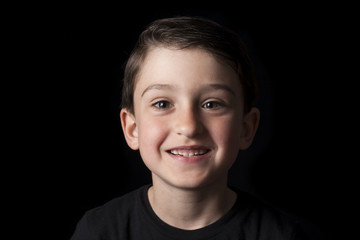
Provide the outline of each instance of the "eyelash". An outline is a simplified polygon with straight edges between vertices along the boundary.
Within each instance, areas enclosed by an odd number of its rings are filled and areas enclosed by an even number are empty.
[[[205,103],[202,106],[203,108],[208,109],[217,109],[225,106],[225,104],[221,102],[217,101],[209,101]],[[211,104],[212,105],[216,105],[211,107],[209,105]]]
[[[163,100],[159,100],[161,101],[158,101],[152,104],[152,108],[153,107],[157,109],[165,109],[173,107],[173,106],[170,102]],[[163,105],[165,104],[166,106]]]

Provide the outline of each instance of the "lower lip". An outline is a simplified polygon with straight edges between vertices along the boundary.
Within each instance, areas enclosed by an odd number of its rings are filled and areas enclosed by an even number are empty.
[[[195,163],[204,161],[210,155],[210,151],[202,155],[200,155],[188,157],[178,155],[174,155],[168,152],[168,153],[172,159],[182,162],[189,163]]]

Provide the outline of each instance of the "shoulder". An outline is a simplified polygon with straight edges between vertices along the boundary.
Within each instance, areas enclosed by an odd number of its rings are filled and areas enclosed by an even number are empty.
[[[300,234],[298,223],[296,219],[290,215],[283,211],[258,198],[253,196],[248,193],[237,190],[239,201],[238,199],[240,209],[242,209],[242,221],[244,224],[244,231],[247,236],[256,236],[258,237],[263,235],[263,237],[268,236],[274,236],[274,239],[296,239],[296,235]]]
[[[136,211],[139,211],[139,208],[141,195],[149,186],[143,186],[143,187],[128,193],[120,197],[115,198],[107,202],[101,206],[97,207],[87,211],[83,217],[81,221],[84,221],[83,225],[86,225],[90,232],[90,235],[95,236],[101,236],[107,239],[113,239],[111,235],[118,235],[118,231],[123,231],[123,229],[119,229],[119,226],[127,226],[132,216],[136,215]]]
[[[141,193],[146,190],[147,186],[143,186],[143,187],[128,193],[120,197],[115,198],[107,202],[101,206],[97,207],[86,212],[86,216],[93,224],[97,225],[96,222],[102,222],[102,220],[120,218],[130,214],[136,208],[138,203],[140,199]]]
[[[91,216],[94,215],[115,214],[121,213],[128,209],[129,209],[129,207],[135,204],[138,197],[139,193],[142,189],[142,188],[135,190],[128,193],[122,196],[114,198],[102,205],[87,211],[87,215]]]

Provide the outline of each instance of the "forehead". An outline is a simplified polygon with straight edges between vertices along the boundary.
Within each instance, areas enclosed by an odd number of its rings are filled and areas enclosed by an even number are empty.
[[[193,84],[212,83],[220,83],[227,84],[234,87],[240,87],[240,81],[237,73],[229,64],[210,53],[204,50],[196,48],[183,49],[179,49],[160,47],[154,47],[149,50],[141,65],[136,81],[136,86],[142,86],[151,84],[172,83],[180,84],[191,81]]]

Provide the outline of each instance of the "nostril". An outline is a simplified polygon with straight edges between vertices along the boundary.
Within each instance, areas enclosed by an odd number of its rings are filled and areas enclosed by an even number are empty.
[[[178,135],[182,135],[190,137],[193,136],[197,135],[201,133],[203,127],[201,122],[196,119],[187,119],[185,120],[179,120],[179,122],[176,131]]]
[[[178,106],[176,114],[173,115],[174,117],[173,121],[174,125],[174,132],[178,135],[182,135],[188,137],[192,137],[201,133],[203,129],[201,118],[199,117],[199,113],[194,103],[192,102],[188,102],[178,105]]]

